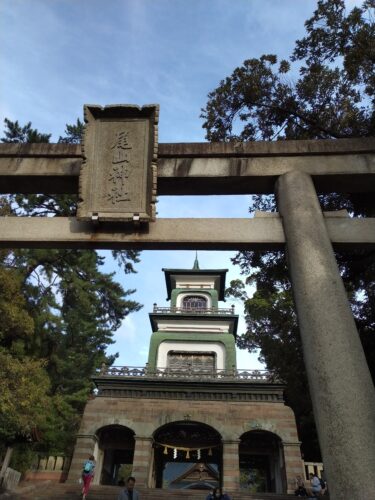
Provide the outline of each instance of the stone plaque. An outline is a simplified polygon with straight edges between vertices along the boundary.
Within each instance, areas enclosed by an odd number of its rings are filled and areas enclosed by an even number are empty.
[[[104,107],[93,105],[84,105],[84,116],[86,124],[82,146],[83,162],[79,180],[79,191],[80,197],[77,214],[77,219],[101,222],[147,222],[155,219],[156,186],[157,174],[156,168],[157,154],[157,141],[158,105],[149,105],[141,107],[130,105],[113,105]]]

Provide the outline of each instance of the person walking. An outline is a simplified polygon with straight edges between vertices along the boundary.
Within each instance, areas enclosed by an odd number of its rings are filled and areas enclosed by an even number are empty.
[[[308,493],[311,498],[321,497],[322,495],[322,489],[319,478],[318,477],[316,473],[312,474],[312,473],[309,474],[310,480],[310,488],[308,489]]]
[[[307,491],[305,487],[304,481],[301,476],[302,475],[297,475],[295,481],[295,496],[300,497],[306,497],[308,496]]]
[[[119,497],[118,495],[118,500],[140,500],[139,493],[134,489],[135,483],[135,478],[131,476],[131,477],[128,478],[126,482],[126,486],[124,490],[120,492]]]
[[[88,459],[84,462],[83,466],[82,475],[83,486],[82,491],[82,500],[86,500],[95,471],[95,459],[93,455],[90,455]]]

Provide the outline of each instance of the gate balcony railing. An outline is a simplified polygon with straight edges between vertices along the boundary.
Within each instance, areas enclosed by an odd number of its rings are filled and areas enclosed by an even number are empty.
[[[164,314],[205,314],[228,315],[235,315],[235,307],[234,305],[229,308],[203,308],[195,307],[197,308],[191,307],[160,307],[155,304],[153,306],[153,313]]]
[[[220,380],[229,379],[240,381],[269,382],[274,382],[278,381],[273,371],[265,370],[257,370],[235,369],[227,370],[221,369],[188,367],[184,368],[170,368],[172,367],[159,368],[151,370],[147,367],[115,366],[108,366],[104,365],[97,372],[97,377],[142,378],[153,378],[192,379],[216,379]]]

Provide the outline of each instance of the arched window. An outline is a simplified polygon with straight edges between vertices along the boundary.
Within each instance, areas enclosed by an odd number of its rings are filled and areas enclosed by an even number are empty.
[[[185,310],[198,310],[207,309],[207,300],[205,297],[201,296],[194,296],[190,295],[184,297],[182,303],[182,308]]]

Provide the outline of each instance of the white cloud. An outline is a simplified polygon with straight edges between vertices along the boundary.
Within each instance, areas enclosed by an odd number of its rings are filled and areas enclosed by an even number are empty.
[[[134,320],[134,316],[130,315],[128,315],[123,321],[121,327],[117,330],[116,335],[117,339],[120,341],[134,342],[137,336],[137,331],[136,326]]]

